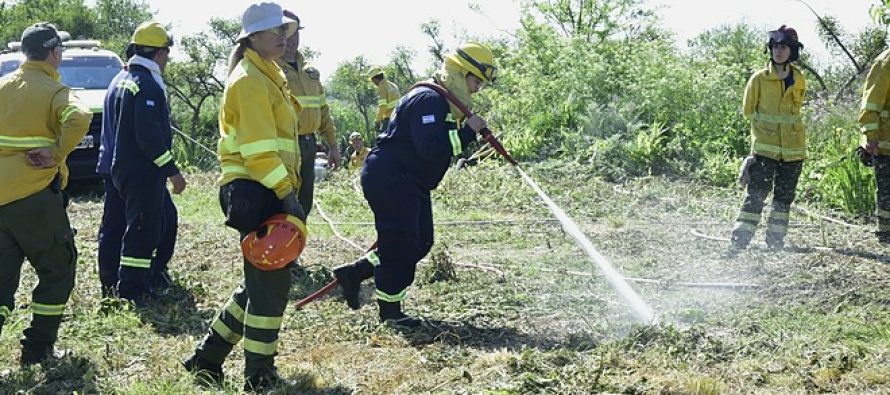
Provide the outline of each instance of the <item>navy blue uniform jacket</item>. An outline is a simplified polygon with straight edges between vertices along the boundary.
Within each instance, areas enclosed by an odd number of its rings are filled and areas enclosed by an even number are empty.
[[[131,65],[128,70],[121,71],[112,81],[106,94],[103,114],[102,137],[97,172],[101,174],[111,174],[114,179],[122,179],[134,174],[144,177],[153,173],[159,176],[168,177],[178,174],[179,170],[170,155],[172,144],[172,131],[170,127],[170,114],[165,94],[148,69],[139,65]]]
[[[454,154],[454,148],[449,137],[449,130],[457,129],[455,122],[446,120],[451,111],[444,96],[425,86],[413,89],[401,98],[391,118],[388,128],[378,136],[377,145],[371,152],[364,163],[363,172],[372,177],[396,178],[405,177],[424,190],[432,190],[437,187],[451,163],[451,159]],[[465,124],[457,133],[462,147],[475,140],[477,134]]]

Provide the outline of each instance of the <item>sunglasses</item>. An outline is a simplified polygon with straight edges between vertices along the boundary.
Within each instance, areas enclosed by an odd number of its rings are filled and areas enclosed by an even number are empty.
[[[497,69],[495,66],[482,63],[479,62],[470,56],[464,51],[460,49],[457,50],[458,55],[478,69],[482,74],[488,82],[493,83],[497,80]]]
[[[265,32],[267,32],[277,37],[285,35],[288,29],[286,24],[284,24],[279,26],[265,30]]]

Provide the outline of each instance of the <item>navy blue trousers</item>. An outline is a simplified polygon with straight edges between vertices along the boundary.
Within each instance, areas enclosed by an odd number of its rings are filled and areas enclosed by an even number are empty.
[[[404,290],[414,282],[416,265],[430,250],[434,241],[434,232],[430,193],[405,177],[379,172],[365,173],[362,176],[363,193],[375,217],[375,226],[378,236],[377,254],[380,262],[374,273],[378,297],[398,301],[404,298]]]
[[[147,230],[151,239],[134,247],[141,251],[155,252],[151,261],[151,266],[147,273],[142,272],[132,273],[138,276],[148,275],[145,281],[149,284],[155,283],[162,276],[166,276],[169,262],[174,252],[178,228],[178,212],[166,187],[165,178],[158,189],[157,181],[140,187],[137,182],[130,192],[136,199],[131,198],[134,206],[145,205],[152,211],[160,210],[161,214],[149,214],[148,217],[133,213],[133,223],[145,228],[131,231],[131,239]],[[120,279],[119,275],[124,236],[128,225],[125,199],[114,183],[109,175],[103,175],[105,191],[103,214],[98,236],[98,265],[100,281],[105,290],[117,285]],[[154,190],[142,196],[141,191],[150,185]],[[136,279],[140,288],[144,286],[142,279]]]

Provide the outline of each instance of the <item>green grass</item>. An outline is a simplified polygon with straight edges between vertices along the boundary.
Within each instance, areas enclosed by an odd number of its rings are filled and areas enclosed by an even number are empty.
[[[420,266],[405,309],[428,318],[431,326],[415,333],[400,333],[378,324],[373,303],[353,312],[335,297],[324,298],[299,311],[287,309],[277,363],[282,373],[298,384],[281,392],[329,394],[450,393],[516,394],[641,393],[713,394],[734,393],[890,393],[890,297],[886,291],[890,270],[890,252],[865,232],[794,215],[788,242],[801,248],[778,253],[763,249],[760,233],[751,249],[730,257],[721,243],[694,236],[690,230],[726,238],[741,199],[741,192],[649,176],[617,185],[601,180],[593,166],[550,161],[526,169],[583,229],[600,252],[627,276],[661,281],[631,285],[659,313],[660,325],[642,326],[581,251],[554,222],[535,222],[553,217],[510,167],[491,161],[467,170],[451,171],[432,198],[437,221],[486,221],[510,219],[516,223],[446,224],[437,225],[436,246]],[[228,378],[224,389],[202,389],[180,367],[178,361],[189,356],[215,313],[241,279],[236,233],[222,225],[214,174],[188,176],[190,188],[175,199],[182,219],[178,247],[171,266],[176,282],[172,295],[151,309],[137,310],[119,301],[99,299],[95,236],[102,205],[95,193],[81,192],[70,209],[80,253],[77,282],[57,344],[75,353],[58,364],[20,370],[18,339],[28,320],[29,291],[36,279],[27,264],[13,312],[0,338],[0,392],[141,394],[219,392],[238,393],[242,385],[243,353],[238,346],[224,365]],[[318,186],[317,199],[340,233],[362,246],[371,245],[374,237],[373,218],[356,186],[356,173],[339,172]],[[295,301],[331,279],[330,268],[356,258],[360,251],[336,237],[316,210],[309,217],[310,244],[302,258],[310,273],[294,285],[291,296]],[[758,283],[758,289],[689,288],[673,285],[676,281]],[[362,289],[367,303],[373,288]],[[833,252],[813,247],[839,247]]]

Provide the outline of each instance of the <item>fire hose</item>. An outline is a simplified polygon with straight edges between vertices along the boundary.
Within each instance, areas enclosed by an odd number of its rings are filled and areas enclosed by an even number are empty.
[[[453,94],[443,87],[437,84],[429,82],[420,82],[412,86],[410,90],[420,87],[432,89],[444,97],[458,108],[469,119],[473,114],[466,105],[458,100]],[[518,166],[518,164],[507,151],[500,142],[494,135],[491,130],[486,127],[478,132],[486,142],[508,162],[514,166]],[[299,309],[311,302],[318,299],[332,291],[338,284],[338,280],[335,278],[320,289],[301,299],[295,303],[296,308]],[[366,251],[369,252],[376,248],[377,241]]]

